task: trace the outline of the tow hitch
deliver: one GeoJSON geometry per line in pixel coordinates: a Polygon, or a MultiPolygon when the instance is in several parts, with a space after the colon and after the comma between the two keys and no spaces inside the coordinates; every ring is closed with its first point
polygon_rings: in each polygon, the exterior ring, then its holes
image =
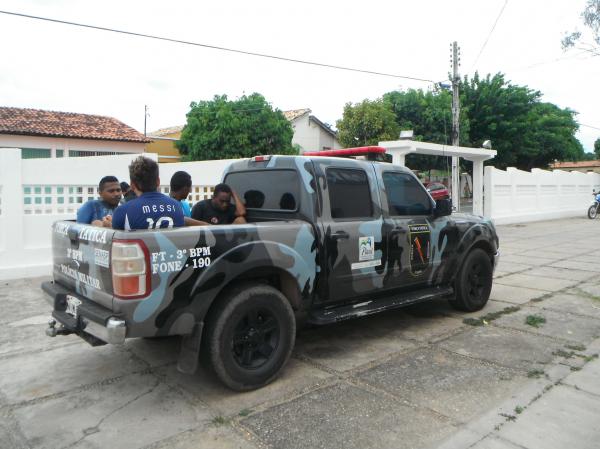
{"type": "Polygon", "coordinates": [[[74,332],[68,329],[63,325],[61,323],[57,329],[56,325],[57,323],[55,319],[50,319],[48,322],[48,327],[45,332],[47,336],[51,337],[55,337],[58,335],[68,335],[73,333],[74,332]]]}

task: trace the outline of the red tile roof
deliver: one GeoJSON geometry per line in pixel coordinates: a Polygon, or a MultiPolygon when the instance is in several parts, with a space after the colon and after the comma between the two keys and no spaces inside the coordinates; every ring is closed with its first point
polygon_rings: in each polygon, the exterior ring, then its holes
{"type": "Polygon", "coordinates": [[[295,110],[283,111],[283,113],[285,117],[288,121],[292,121],[306,114],[311,112],[311,110],[309,109],[299,109],[295,110]]]}
{"type": "Polygon", "coordinates": [[[557,169],[566,168],[575,168],[596,167],[600,167],[600,160],[595,160],[591,161],[587,161],[565,162],[558,162],[550,164],[551,168],[557,169]]]}
{"type": "Polygon", "coordinates": [[[5,107],[0,107],[0,134],[9,134],[89,139],[100,140],[121,141],[146,143],[151,141],[142,134],[118,120],[111,117],[85,114],[5,107]]]}

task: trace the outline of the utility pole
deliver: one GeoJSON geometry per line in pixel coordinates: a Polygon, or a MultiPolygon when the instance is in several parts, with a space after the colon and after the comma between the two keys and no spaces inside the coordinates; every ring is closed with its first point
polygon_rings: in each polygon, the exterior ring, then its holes
{"type": "Polygon", "coordinates": [[[144,123],[144,135],[146,138],[147,134],[147,128],[146,130],[147,125],[148,107],[149,106],[145,105],[144,123]]]}
{"type": "MultiPolygon", "coordinates": [[[[459,146],[459,121],[460,111],[459,88],[460,77],[458,72],[459,60],[459,48],[455,40],[452,44],[452,129],[452,146],[459,146]]],[[[458,157],[452,157],[452,176],[451,180],[452,190],[452,204],[455,210],[459,212],[460,206],[460,182],[459,159],[458,157]]]]}

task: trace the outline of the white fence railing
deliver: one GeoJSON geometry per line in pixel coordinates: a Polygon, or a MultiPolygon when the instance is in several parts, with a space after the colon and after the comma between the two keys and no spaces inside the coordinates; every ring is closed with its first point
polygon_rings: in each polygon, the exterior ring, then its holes
{"type": "Polygon", "coordinates": [[[585,215],[587,210],[593,199],[592,190],[600,191],[600,174],[594,173],[569,172],[557,170],[552,171],[533,169],[529,172],[519,170],[515,168],[509,168],[505,171],[488,166],[485,170],[484,181],[484,215],[494,220],[496,224],[506,224],[585,215]]]}
{"type": "MultiPolygon", "coordinates": [[[[39,159],[21,159],[21,150],[2,148],[0,152],[0,279],[5,279],[49,274],[51,266],[51,226],[54,221],[64,219],[74,219],[78,208],[88,200],[97,198],[97,184],[103,176],[112,175],[129,182],[128,165],[138,154],[73,158],[39,159]]],[[[191,174],[193,183],[192,192],[188,198],[191,203],[210,197],[214,186],[221,181],[222,174],[231,161],[227,160],[160,164],[161,191],[169,193],[169,182],[173,173],[179,170],[185,170],[191,174]]],[[[150,153],[144,156],[157,160],[157,155],[150,153]]]]}
{"type": "MultiPolygon", "coordinates": [[[[0,279],[5,279],[49,274],[51,266],[51,226],[54,221],[62,219],[74,219],[77,209],[90,198],[96,198],[97,183],[103,176],[114,175],[120,180],[129,181],[128,165],[137,154],[125,155],[72,158],[38,159],[21,160],[20,149],[0,149],[0,279]]],[[[557,171],[534,170],[526,172],[511,168],[505,171],[486,166],[484,180],[484,214],[499,224],[505,224],[573,216],[584,216],[592,200],[591,190],[600,190],[600,174],[557,171]]],[[[221,181],[223,172],[232,161],[221,160],[183,163],[160,164],[161,191],[168,193],[168,183],[174,171],[185,170],[191,174],[194,183],[189,199],[191,204],[211,196],[213,186],[221,181]]],[[[150,158],[156,159],[156,154],[145,154],[150,158]]]]}

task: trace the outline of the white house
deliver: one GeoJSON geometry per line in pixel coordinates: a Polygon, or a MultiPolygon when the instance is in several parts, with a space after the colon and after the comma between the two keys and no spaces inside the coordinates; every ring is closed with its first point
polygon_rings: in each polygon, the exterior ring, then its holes
{"type": "Polygon", "coordinates": [[[311,115],[311,109],[299,109],[297,110],[284,111],[283,113],[287,120],[291,122],[294,132],[292,143],[300,146],[301,152],[308,151],[317,151],[342,148],[337,138],[337,133],[331,129],[328,125],[322,122],[313,115],[311,115]]]}
{"type": "Polygon", "coordinates": [[[145,144],[151,141],[137,131],[112,117],[84,114],[6,107],[0,107],[0,148],[21,148],[22,159],[39,158],[53,158],[110,155],[143,153],[145,144]]]}

